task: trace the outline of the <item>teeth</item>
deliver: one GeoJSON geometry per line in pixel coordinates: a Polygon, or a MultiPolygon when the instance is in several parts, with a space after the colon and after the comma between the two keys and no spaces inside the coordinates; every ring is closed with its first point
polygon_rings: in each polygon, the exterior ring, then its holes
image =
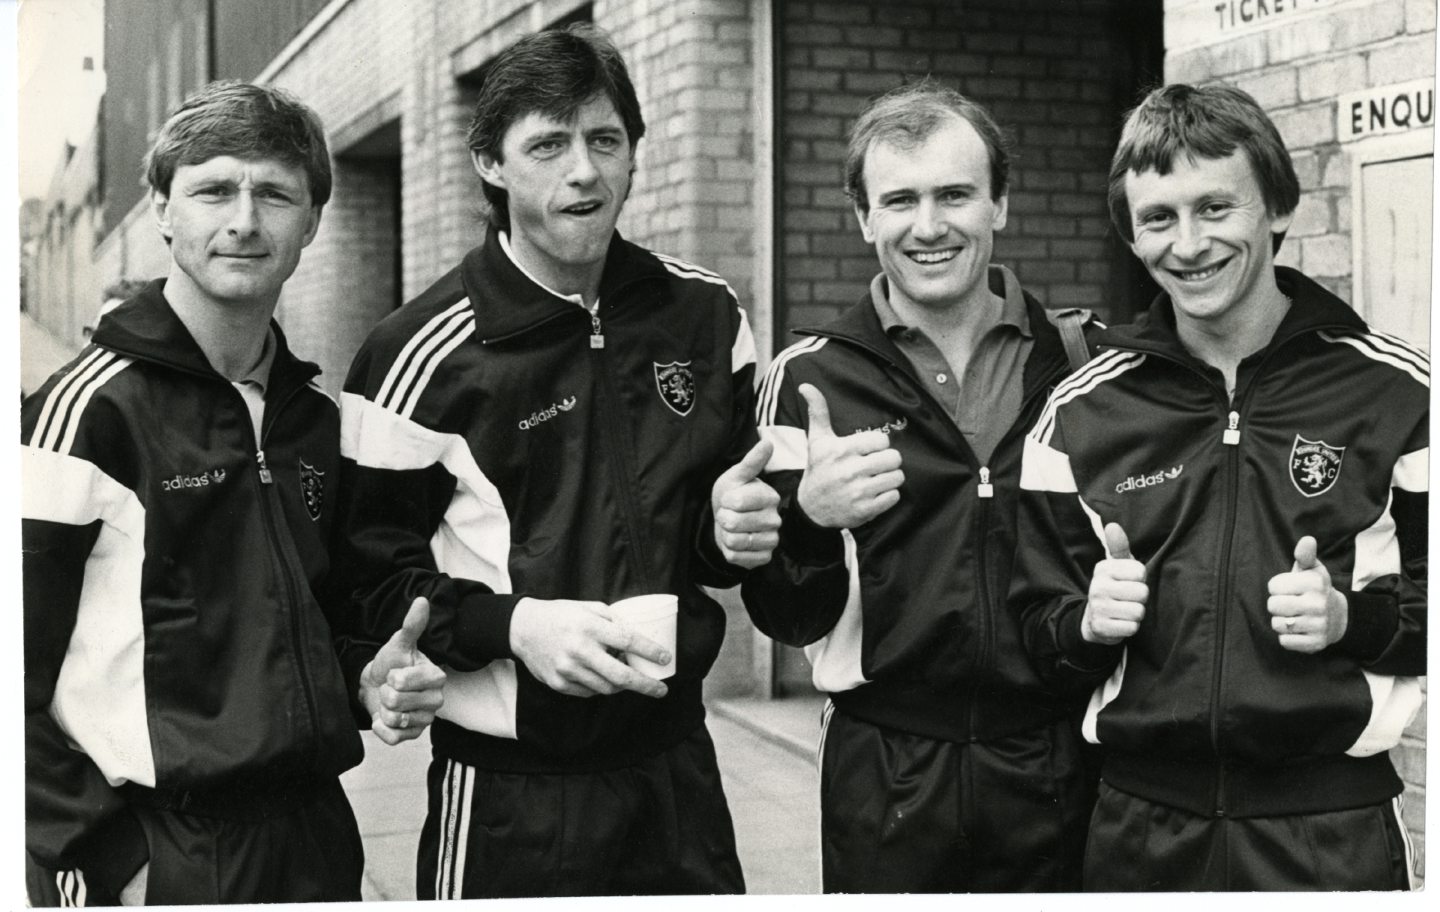
{"type": "Polygon", "coordinates": [[[955,251],[951,250],[947,251],[923,252],[913,252],[909,254],[915,261],[925,264],[933,264],[947,261],[955,256],[955,251]]]}
{"type": "Polygon", "coordinates": [[[1222,262],[1206,268],[1198,270],[1186,271],[1177,271],[1176,273],[1179,278],[1186,281],[1200,281],[1208,278],[1218,273],[1225,263],[1222,262]]]}

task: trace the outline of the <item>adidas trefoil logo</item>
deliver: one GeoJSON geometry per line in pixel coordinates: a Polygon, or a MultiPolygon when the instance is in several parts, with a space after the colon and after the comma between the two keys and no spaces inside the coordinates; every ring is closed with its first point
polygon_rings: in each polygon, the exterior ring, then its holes
{"type": "Polygon", "coordinates": [[[519,421],[517,426],[522,430],[529,430],[548,420],[555,417],[562,412],[567,412],[573,409],[577,403],[576,396],[571,396],[534,412],[528,417],[519,421]]]}
{"type": "Polygon", "coordinates": [[[1157,486],[1168,480],[1174,480],[1182,474],[1184,468],[1183,464],[1172,468],[1157,471],[1153,473],[1129,477],[1116,485],[1115,490],[1117,494],[1124,493],[1135,490],[1157,486]]]}

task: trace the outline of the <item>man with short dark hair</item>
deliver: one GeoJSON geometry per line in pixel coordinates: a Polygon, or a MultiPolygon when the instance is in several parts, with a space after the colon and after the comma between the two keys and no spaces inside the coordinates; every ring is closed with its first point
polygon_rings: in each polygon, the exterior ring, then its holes
{"type": "Polygon", "coordinates": [[[324,133],[314,113],[282,90],[238,83],[215,83],[193,94],[164,124],[146,162],[153,212],[172,256],[171,269],[101,318],[91,344],[23,404],[22,427],[27,835],[29,899],[37,905],[177,904],[359,900],[364,849],[338,775],[362,760],[357,723],[392,743],[417,735],[439,707],[444,674],[413,650],[426,610],[422,601],[383,648],[336,637],[322,609],[338,474],[339,413],[312,381],[319,369],[292,354],[272,316],[282,287],[315,234],[331,185],[324,133]]]}
{"type": "Polygon", "coordinates": [[[414,596],[429,598],[434,618],[420,645],[450,671],[445,708],[433,731],[428,814],[421,836],[417,893],[421,898],[741,892],[744,888],[729,814],[704,716],[700,685],[722,645],[724,612],[699,586],[732,586],[744,568],[765,562],[776,539],[775,493],[756,479],[770,449],[752,445],[754,346],[746,318],[728,284],[709,271],[628,243],[613,228],[629,191],[644,123],[624,62],[604,34],[584,26],[527,35],[487,64],[468,139],[491,209],[486,238],[453,270],[374,329],[354,361],[343,399],[345,568],[362,628],[388,636],[414,596]],[[615,603],[635,595],[678,604],[673,641],[662,643],[624,622],[615,603]]]}
{"type": "Polygon", "coordinates": [[[1299,184],[1279,132],[1253,98],[1233,87],[1172,85],[1153,91],[1127,119],[1109,177],[1114,224],[1163,290],[1139,323],[1102,334],[1103,353],[1056,390],[1025,446],[1018,565],[1012,603],[1042,675],[1094,689],[1082,730],[1106,749],[1101,792],[1090,829],[1085,868],[1086,890],[1375,890],[1408,888],[1412,853],[1398,807],[1403,785],[1387,755],[1421,705],[1427,619],[1428,357],[1411,345],[1376,331],[1319,283],[1273,262],[1299,200],[1299,184]]]}
{"type": "MultiPolygon", "coordinates": [[[[864,238],[875,246],[882,270],[856,306],[775,357],[760,391],[759,435],[775,447],[764,477],[782,494],[782,529],[774,560],[744,581],[743,596],[757,627],[779,641],[806,648],[816,686],[829,696],[821,742],[822,878],[825,892],[1004,892],[1078,889],[1080,856],[1091,792],[1074,723],[1078,705],[1036,679],[1004,605],[1014,543],[1014,505],[1022,438],[1051,388],[1070,371],[1065,338],[1009,270],[990,261],[994,236],[1008,221],[1009,152],[1002,132],[984,108],[954,90],[929,80],[897,88],[866,107],[851,131],[845,182],[864,238]]],[[[1083,359],[1084,342],[1078,314],[1065,331],[1083,359]]]]}

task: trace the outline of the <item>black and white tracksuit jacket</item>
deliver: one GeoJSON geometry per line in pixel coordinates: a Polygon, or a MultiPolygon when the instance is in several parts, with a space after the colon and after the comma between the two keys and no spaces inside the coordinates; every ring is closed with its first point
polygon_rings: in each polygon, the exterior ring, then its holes
{"type": "Polygon", "coordinates": [[[1176,337],[1172,304],[1162,295],[1139,323],[1101,335],[1102,354],[1058,388],[1026,443],[1021,495],[1020,554],[1012,603],[1038,667],[1048,677],[1086,682],[1094,688],[1084,725],[1086,737],[1107,747],[1103,777],[1113,788],[1205,816],[1265,816],[1338,810],[1387,802],[1402,789],[1387,754],[1422,703],[1419,676],[1425,673],[1428,422],[1428,358],[1406,343],[1370,329],[1348,306],[1299,272],[1279,267],[1275,279],[1293,303],[1267,347],[1242,361],[1232,402],[1219,372],[1189,355],[1176,337]],[[1314,656],[1281,649],[1266,608],[1269,578],[1292,569],[1297,540],[1314,535],[1321,560],[1349,602],[1349,628],[1342,639],[1314,656]],[[1137,634],[1114,647],[1086,644],[1079,634],[1091,574],[1105,554],[1103,526],[1119,522],[1146,571],[1151,596],[1137,634]]]}
{"type": "Polygon", "coordinates": [[[675,745],[702,723],[701,683],[722,645],[725,612],[698,587],[734,585],[737,570],[726,565],[714,543],[708,510],[711,485],[753,445],[754,345],[747,320],[728,284],[710,272],[614,238],[608,250],[595,314],[537,285],[507,256],[494,229],[459,266],[375,328],[355,359],[342,399],[345,521],[344,569],[362,628],[376,633],[397,629],[412,598],[425,595],[433,607],[421,648],[448,672],[444,707],[431,732],[440,755],[485,769],[540,772],[620,767],[675,745]],[[561,695],[535,679],[509,649],[510,616],[520,598],[612,601],[660,591],[679,595],[677,672],[662,700],[626,692],[587,699],[561,695]]]}
{"type": "MultiPolygon", "coordinates": [[[[338,476],[339,410],[311,381],[319,369],[291,355],[279,330],[259,442],[242,394],[213,368],[162,296],[163,280],[103,317],[91,344],[23,404],[22,449],[27,849],[39,864],[55,870],[80,869],[94,894],[116,895],[149,855],[130,801],[174,808],[263,803],[277,795],[303,795],[314,783],[329,782],[362,759],[357,713],[320,600],[338,476]]],[[[345,656],[354,684],[364,657],[345,656]]]]}
{"type": "MultiPolygon", "coordinates": [[[[903,354],[886,335],[868,294],[830,325],[796,331],[806,337],[775,357],[761,386],[757,415],[760,435],[776,447],[764,477],[782,496],[782,539],[771,562],[747,575],[741,593],[756,627],[779,642],[805,647],[814,683],[840,710],[872,724],[951,742],[988,740],[1039,728],[1077,707],[1035,675],[1005,604],[1014,549],[1014,514],[1024,433],[1038,416],[1050,389],[1071,370],[1060,337],[1041,304],[1025,294],[1034,344],[1024,367],[1021,413],[983,466],[943,406],[926,389],[903,354]],[[902,456],[905,479],[898,504],[864,525],[845,531],[814,526],[795,499],[807,460],[808,409],[797,387],[812,383],[828,400],[834,432],[841,436],[868,429],[883,429],[902,456]]],[[[992,266],[992,288],[1000,273],[992,266]]]]}

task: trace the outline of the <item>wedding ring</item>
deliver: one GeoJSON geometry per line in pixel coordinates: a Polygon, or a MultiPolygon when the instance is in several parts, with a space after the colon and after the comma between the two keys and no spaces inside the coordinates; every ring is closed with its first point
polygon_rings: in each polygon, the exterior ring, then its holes
{"type": "Polygon", "coordinates": [[[400,729],[407,729],[409,725],[410,719],[408,712],[401,712],[397,727],[400,729]]]}

